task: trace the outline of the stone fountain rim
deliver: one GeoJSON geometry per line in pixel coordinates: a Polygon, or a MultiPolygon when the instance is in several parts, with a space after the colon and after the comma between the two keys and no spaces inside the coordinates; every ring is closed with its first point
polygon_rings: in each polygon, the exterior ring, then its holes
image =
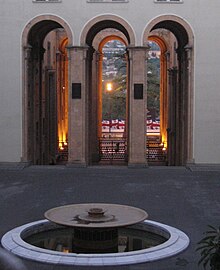
{"type": "Polygon", "coordinates": [[[34,227],[38,226],[42,228],[52,223],[47,220],[42,220],[30,223],[29,223],[11,230],[3,236],[1,242],[3,247],[7,250],[18,256],[28,260],[36,261],[41,263],[63,265],[93,266],[111,266],[135,264],[155,261],[173,256],[181,252],[187,248],[190,241],[187,235],[183,232],[173,227],[164,224],[149,220],[146,220],[136,226],[148,227],[151,232],[160,231],[162,233],[170,236],[168,240],[161,244],[151,248],[135,251],[123,253],[95,254],[82,254],[70,253],[66,254],[61,252],[48,250],[36,247],[25,242],[22,238],[22,234],[30,232],[34,227]]]}
{"type": "Polygon", "coordinates": [[[44,215],[47,219],[57,224],[71,227],[86,228],[101,228],[99,229],[108,228],[117,228],[131,225],[147,220],[148,216],[147,212],[142,209],[132,206],[118,204],[98,203],[84,203],[80,204],[73,204],[65,205],[53,208],[46,211],[44,215]],[[106,220],[104,217],[106,216],[101,217],[99,222],[95,222],[94,218],[84,215],[90,210],[96,208],[102,209],[104,213],[107,213],[106,220]],[[80,218],[82,218],[81,221],[88,221],[88,223],[80,223],[80,218]]]}

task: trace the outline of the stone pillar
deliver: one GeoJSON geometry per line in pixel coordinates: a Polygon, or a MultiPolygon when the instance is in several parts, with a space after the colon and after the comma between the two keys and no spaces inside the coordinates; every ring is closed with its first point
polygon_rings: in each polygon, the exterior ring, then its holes
{"type": "Polygon", "coordinates": [[[178,88],[178,93],[176,101],[177,106],[176,119],[176,130],[177,134],[176,139],[176,147],[178,156],[177,157],[176,161],[176,165],[186,165],[187,155],[187,146],[188,142],[187,139],[188,135],[187,133],[188,125],[187,121],[188,111],[188,70],[187,71],[188,66],[187,53],[185,49],[186,48],[179,48],[178,50],[179,72],[178,77],[179,81],[178,88]]]}
{"type": "Polygon", "coordinates": [[[98,66],[99,58],[99,53],[92,48],[90,48],[89,53],[89,60],[88,58],[89,64],[89,83],[90,81],[89,92],[89,163],[92,164],[97,163],[99,160],[99,128],[101,125],[101,119],[99,119],[99,111],[100,107],[99,100],[99,83],[100,85],[99,76],[99,64],[98,66]]]}
{"type": "Polygon", "coordinates": [[[193,87],[193,60],[192,53],[193,55],[192,47],[188,46],[186,46],[185,49],[187,53],[187,57],[188,85],[187,106],[188,104],[187,117],[187,151],[186,164],[194,164],[195,162],[193,156],[193,102],[194,98],[193,87]]]}
{"type": "Polygon", "coordinates": [[[99,151],[99,139],[101,138],[102,134],[102,63],[103,55],[96,51],[94,51],[93,54],[92,66],[90,71],[91,91],[90,89],[89,102],[90,109],[89,114],[89,132],[90,136],[89,139],[89,143],[90,163],[95,164],[93,163],[98,163],[100,158],[99,151]]]}
{"type": "Polygon", "coordinates": [[[97,64],[98,76],[97,81],[98,79],[98,93],[97,97],[98,101],[96,102],[98,102],[97,106],[98,106],[97,112],[98,116],[98,137],[100,138],[102,135],[102,72],[103,58],[103,54],[99,53],[97,53],[97,64]]]}
{"type": "Polygon", "coordinates": [[[128,47],[129,59],[129,74],[130,80],[128,92],[129,97],[128,112],[129,116],[128,121],[128,167],[139,166],[147,166],[146,153],[146,106],[147,94],[146,90],[147,84],[147,80],[146,76],[147,72],[146,64],[147,54],[148,47],[128,47]]]}
{"type": "Polygon", "coordinates": [[[162,139],[162,143],[163,142],[165,147],[167,148],[167,133],[168,117],[167,119],[168,111],[168,107],[167,88],[167,52],[162,52],[161,56],[160,65],[160,131],[162,139]]]}
{"type": "Polygon", "coordinates": [[[30,125],[31,127],[30,118],[30,109],[31,111],[30,104],[30,98],[29,96],[31,91],[30,90],[30,71],[31,67],[30,66],[30,62],[32,46],[28,45],[29,46],[24,47],[23,58],[23,98],[22,96],[23,104],[23,108],[22,133],[23,131],[22,138],[22,154],[21,161],[24,162],[29,162],[31,161],[31,157],[30,140],[31,140],[30,135],[30,125]]]}
{"type": "Polygon", "coordinates": [[[169,103],[169,109],[168,116],[169,114],[168,123],[167,133],[168,137],[168,165],[172,166],[175,165],[176,153],[176,142],[175,144],[176,138],[176,101],[177,81],[177,75],[178,71],[176,67],[175,67],[168,69],[169,73],[169,91],[168,95],[169,103]]]}
{"type": "Polygon", "coordinates": [[[72,46],[74,47],[68,47],[69,67],[69,116],[68,145],[68,166],[86,166],[88,163],[88,89],[87,66],[87,55],[88,47],[72,46]]]}
{"type": "Polygon", "coordinates": [[[33,146],[33,160],[34,164],[38,165],[42,165],[45,164],[45,156],[44,149],[45,151],[44,142],[44,116],[43,112],[44,112],[43,92],[43,80],[42,82],[43,76],[43,61],[45,50],[41,45],[35,45],[37,46],[33,46],[32,53],[32,67],[33,73],[32,77],[33,83],[31,91],[33,91],[33,105],[34,109],[33,116],[33,133],[34,131],[33,138],[34,142],[32,148],[33,146]]]}

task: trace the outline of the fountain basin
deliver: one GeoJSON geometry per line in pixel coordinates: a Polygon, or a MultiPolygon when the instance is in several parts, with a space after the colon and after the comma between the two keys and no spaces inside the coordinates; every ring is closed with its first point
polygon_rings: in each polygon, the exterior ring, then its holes
{"type": "Polygon", "coordinates": [[[2,238],[1,242],[3,247],[16,255],[25,259],[49,264],[68,265],[93,266],[106,266],[135,264],[154,261],[173,256],[181,252],[187,248],[189,244],[189,239],[187,235],[181,231],[173,227],[153,221],[145,220],[130,227],[141,232],[146,232],[153,233],[165,238],[165,241],[161,244],[148,248],[132,251],[120,253],[108,253],[98,254],[94,253],[90,254],[78,253],[68,253],[40,248],[28,243],[24,240],[32,235],[59,228],[60,226],[47,220],[39,220],[41,221],[32,222],[16,228],[6,233],[2,238]]]}

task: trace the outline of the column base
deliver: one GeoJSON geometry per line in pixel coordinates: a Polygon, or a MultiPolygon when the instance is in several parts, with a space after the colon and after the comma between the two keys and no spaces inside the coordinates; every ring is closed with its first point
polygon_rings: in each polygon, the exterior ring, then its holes
{"type": "Polygon", "coordinates": [[[128,166],[128,168],[149,168],[149,165],[146,163],[130,163],[129,161],[128,166]]]}
{"type": "Polygon", "coordinates": [[[0,162],[0,169],[7,169],[5,170],[10,169],[8,170],[13,169],[20,169],[20,170],[25,168],[31,165],[31,162],[0,162]]]}
{"type": "Polygon", "coordinates": [[[87,164],[84,162],[68,162],[66,165],[67,168],[83,168],[87,167],[87,164]]]}

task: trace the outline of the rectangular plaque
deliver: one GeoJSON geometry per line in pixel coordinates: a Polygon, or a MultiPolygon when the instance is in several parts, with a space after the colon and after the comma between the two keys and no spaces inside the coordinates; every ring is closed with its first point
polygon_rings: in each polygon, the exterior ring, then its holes
{"type": "Polygon", "coordinates": [[[134,84],[134,99],[143,99],[143,84],[134,84]]]}
{"type": "Polygon", "coordinates": [[[72,99],[81,99],[81,83],[72,83],[72,99]]]}

